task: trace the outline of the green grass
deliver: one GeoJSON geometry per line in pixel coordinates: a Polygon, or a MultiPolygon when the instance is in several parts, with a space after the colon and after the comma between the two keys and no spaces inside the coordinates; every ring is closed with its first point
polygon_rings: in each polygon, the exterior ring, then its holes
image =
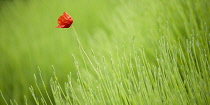
{"type": "Polygon", "coordinates": [[[180,0],[160,1],[142,1],[137,0],[127,1],[123,0],[119,1],[101,1],[93,0],[89,2],[85,0],[73,1],[64,0],[63,2],[36,0],[30,0],[28,1],[14,1],[10,3],[4,2],[0,10],[0,50],[1,54],[0,59],[0,89],[5,97],[0,100],[0,104],[5,104],[4,98],[7,103],[15,104],[16,102],[20,104],[28,103],[29,104],[70,104],[161,104],[196,104],[201,105],[209,104],[210,96],[210,81],[210,69],[209,60],[210,36],[209,27],[210,21],[209,17],[210,5],[206,0],[193,0],[184,2],[180,0]],[[71,26],[69,29],[56,29],[56,19],[65,11],[73,17],[74,21],[73,25],[75,28],[82,46],[78,46],[74,31],[71,26]]]}

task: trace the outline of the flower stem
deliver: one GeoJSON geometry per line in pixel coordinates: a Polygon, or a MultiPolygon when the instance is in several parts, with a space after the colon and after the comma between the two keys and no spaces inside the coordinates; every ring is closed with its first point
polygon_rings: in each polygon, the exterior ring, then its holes
{"type": "MultiPolygon", "coordinates": [[[[84,53],[88,60],[91,64],[94,70],[96,71],[96,69],[91,60],[85,51],[78,37],[78,35],[74,27],[75,26],[72,26],[77,40],[79,47],[79,48],[81,52],[82,55],[82,51],[84,53]]],[[[85,62],[86,70],[87,68],[87,66],[85,62]]],[[[85,61],[84,58],[82,59],[85,61]]]]}

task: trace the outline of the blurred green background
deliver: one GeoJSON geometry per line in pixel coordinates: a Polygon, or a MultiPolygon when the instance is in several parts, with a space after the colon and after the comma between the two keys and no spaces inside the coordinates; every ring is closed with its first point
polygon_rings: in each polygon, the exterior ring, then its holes
{"type": "MultiPolygon", "coordinates": [[[[0,6],[0,89],[3,93],[6,99],[15,99],[20,103],[24,101],[24,94],[28,97],[30,102],[31,96],[28,87],[35,84],[33,74],[38,73],[38,67],[40,67],[45,81],[48,81],[53,75],[52,65],[54,66],[60,82],[62,83],[67,80],[67,75],[71,72],[76,76],[75,67],[73,61],[72,54],[76,55],[79,61],[83,61],[79,55],[79,51],[74,32],[72,28],[62,29],[55,28],[57,25],[57,19],[64,12],[66,12],[73,17],[74,22],[73,24],[84,47],[87,53],[91,53],[91,49],[93,49],[98,57],[109,56],[109,52],[115,52],[115,45],[122,47],[124,44],[128,52],[132,49],[133,38],[135,35],[135,42],[137,47],[141,48],[145,48],[146,54],[148,59],[155,64],[155,52],[153,49],[157,47],[157,44],[160,37],[164,32],[173,33],[169,37],[176,40],[177,38],[184,39],[189,37],[188,35],[194,31],[199,32],[204,29],[209,30],[210,18],[209,20],[210,2],[207,0],[192,0],[190,1],[174,0],[165,1],[159,0],[79,0],[9,0],[2,0],[0,6]]],[[[3,99],[0,98],[0,104],[4,104],[3,99]]]]}

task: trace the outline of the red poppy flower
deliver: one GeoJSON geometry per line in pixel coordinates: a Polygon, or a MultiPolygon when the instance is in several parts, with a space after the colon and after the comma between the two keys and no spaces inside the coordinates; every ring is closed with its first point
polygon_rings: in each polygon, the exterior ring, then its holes
{"type": "Polygon", "coordinates": [[[72,17],[65,12],[58,18],[58,23],[59,25],[55,27],[58,28],[69,28],[73,22],[73,21],[72,17]]]}

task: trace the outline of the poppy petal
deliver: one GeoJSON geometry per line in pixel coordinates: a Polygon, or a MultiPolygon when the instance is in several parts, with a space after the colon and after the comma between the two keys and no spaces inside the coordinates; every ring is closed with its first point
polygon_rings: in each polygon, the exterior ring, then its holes
{"type": "Polygon", "coordinates": [[[65,12],[58,18],[58,23],[59,25],[55,27],[58,28],[69,28],[73,22],[73,21],[72,17],[65,12]]]}

